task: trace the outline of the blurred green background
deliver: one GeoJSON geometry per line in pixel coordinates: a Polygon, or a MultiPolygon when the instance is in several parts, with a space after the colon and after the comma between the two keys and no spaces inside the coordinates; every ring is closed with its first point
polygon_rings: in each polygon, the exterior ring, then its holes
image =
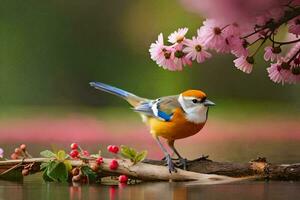
{"type": "MultiPolygon", "coordinates": [[[[148,51],[150,44],[155,41],[159,33],[163,32],[165,37],[179,27],[186,27],[190,29],[188,36],[192,36],[203,21],[200,16],[187,12],[179,1],[167,0],[142,1],[62,0],[43,1],[31,0],[26,1],[10,0],[5,0],[1,2],[0,19],[0,105],[2,114],[12,112],[14,108],[36,106],[59,106],[63,108],[70,107],[91,107],[96,105],[106,107],[111,106],[126,107],[120,100],[109,95],[104,96],[100,95],[88,85],[89,81],[95,80],[111,84],[126,89],[139,95],[151,98],[179,93],[188,88],[195,88],[204,90],[219,105],[230,106],[239,103],[243,105],[248,105],[250,111],[255,108],[260,111],[271,112],[281,111],[299,113],[300,86],[275,84],[269,80],[266,70],[268,64],[259,59],[251,75],[247,75],[234,68],[232,62],[233,58],[229,55],[216,55],[204,64],[195,64],[191,67],[186,67],[183,72],[170,72],[158,67],[150,58],[148,51]]],[[[243,111],[242,107],[239,112],[243,111]]]]}

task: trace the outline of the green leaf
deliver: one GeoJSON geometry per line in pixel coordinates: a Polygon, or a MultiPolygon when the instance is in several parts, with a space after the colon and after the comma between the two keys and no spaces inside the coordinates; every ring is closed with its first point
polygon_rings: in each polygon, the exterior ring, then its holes
{"type": "Polygon", "coordinates": [[[43,170],[47,170],[46,169],[49,165],[50,162],[43,162],[45,163],[41,163],[40,168],[40,170],[45,171],[43,170]]]}
{"type": "Polygon", "coordinates": [[[89,182],[95,182],[97,178],[97,174],[88,166],[82,166],[81,169],[82,173],[88,178],[89,182]]]}
{"type": "Polygon", "coordinates": [[[60,182],[66,182],[68,179],[68,172],[66,167],[64,163],[63,162],[55,161],[51,161],[47,169],[47,176],[49,176],[52,180],[60,182]]]}
{"type": "Polygon", "coordinates": [[[121,156],[125,158],[127,158],[133,161],[134,161],[135,158],[137,154],[136,150],[135,150],[132,148],[125,146],[122,145],[121,148],[121,156]]]}
{"type": "Polygon", "coordinates": [[[42,177],[45,182],[54,182],[52,181],[54,180],[47,175],[47,171],[46,169],[43,173],[42,177]]]}
{"type": "Polygon", "coordinates": [[[147,151],[141,151],[143,152],[139,152],[136,156],[134,160],[134,162],[135,164],[142,161],[146,158],[147,154],[147,151]]]}
{"type": "Polygon", "coordinates": [[[45,151],[40,152],[40,155],[47,158],[55,158],[56,156],[52,151],[48,150],[43,150],[45,151]]]}

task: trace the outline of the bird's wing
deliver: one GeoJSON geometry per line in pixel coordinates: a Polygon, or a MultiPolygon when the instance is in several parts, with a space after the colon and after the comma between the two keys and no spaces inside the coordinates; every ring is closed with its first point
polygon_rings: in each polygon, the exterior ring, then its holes
{"type": "Polygon", "coordinates": [[[177,99],[178,99],[178,95],[174,95],[176,96],[168,96],[156,99],[157,100],[151,100],[143,102],[139,105],[134,108],[135,111],[150,116],[157,118],[163,121],[170,121],[172,118],[174,109],[175,109],[181,106],[180,105],[177,99]]]}

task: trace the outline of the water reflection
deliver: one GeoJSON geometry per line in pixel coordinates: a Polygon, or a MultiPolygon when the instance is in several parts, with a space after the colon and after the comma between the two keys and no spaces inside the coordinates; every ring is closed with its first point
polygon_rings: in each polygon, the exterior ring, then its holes
{"type": "Polygon", "coordinates": [[[215,199],[228,199],[233,200],[237,199],[250,200],[270,199],[274,200],[279,199],[300,199],[300,182],[251,182],[217,185],[192,185],[184,183],[167,183],[163,182],[157,183],[145,183],[134,185],[105,186],[101,185],[77,185],[50,183],[44,183],[39,180],[25,180],[23,183],[17,182],[0,181],[0,200],[12,199],[16,200],[21,199],[58,199],[56,200],[65,199],[75,200],[90,199],[98,199],[121,200],[135,199],[144,200],[148,199],[155,200],[166,200],[170,199],[174,200],[215,199]]]}

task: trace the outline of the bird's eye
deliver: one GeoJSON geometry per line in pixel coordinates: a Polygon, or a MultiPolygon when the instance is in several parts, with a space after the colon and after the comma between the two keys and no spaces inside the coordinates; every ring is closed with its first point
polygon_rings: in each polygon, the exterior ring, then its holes
{"type": "Polygon", "coordinates": [[[199,101],[197,99],[193,99],[192,101],[193,103],[197,103],[199,101]]]}

